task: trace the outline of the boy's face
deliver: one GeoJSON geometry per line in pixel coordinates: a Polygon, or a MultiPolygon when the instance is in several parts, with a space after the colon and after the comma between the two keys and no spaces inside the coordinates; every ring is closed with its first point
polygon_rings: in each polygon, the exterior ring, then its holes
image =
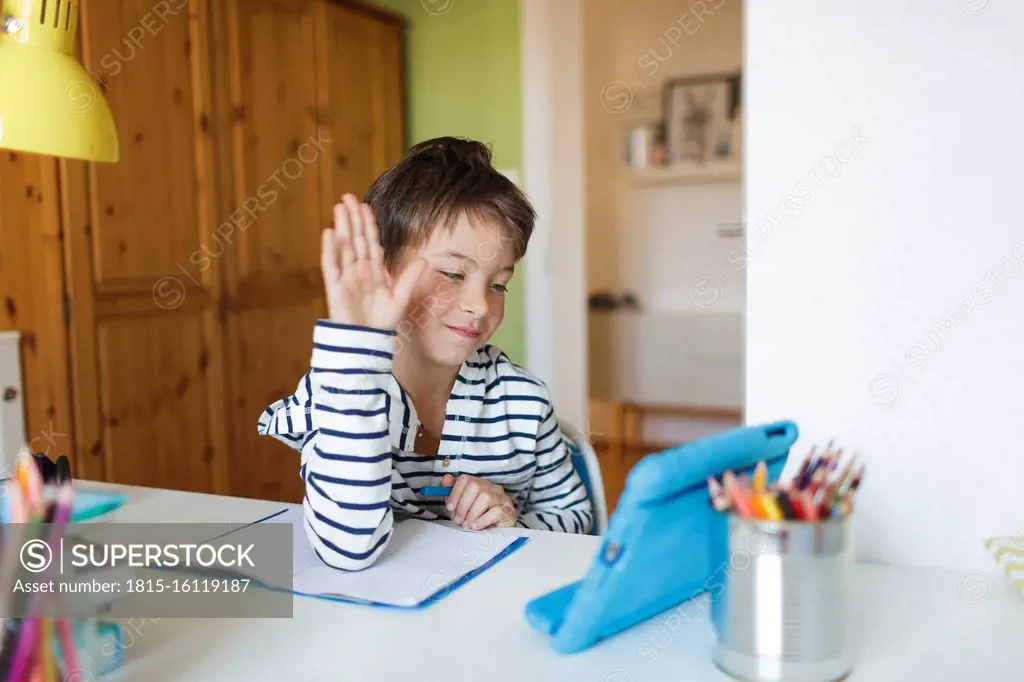
{"type": "Polygon", "coordinates": [[[463,214],[450,230],[443,228],[435,229],[426,243],[416,248],[407,248],[398,260],[395,272],[396,277],[415,256],[423,256],[429,264],[413,292],[405,318],[397,330],[400,346],[407,343],[428,360],[444,366],[459,366],[477,349],[488,341],[503,320],[506,288],[512,276],[515,262],[513,243],[504,226],[492,220],[463,214]]]}

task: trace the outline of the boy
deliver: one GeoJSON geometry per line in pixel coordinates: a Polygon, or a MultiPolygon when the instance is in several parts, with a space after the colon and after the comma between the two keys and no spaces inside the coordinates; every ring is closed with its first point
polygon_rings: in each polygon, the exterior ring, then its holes
{"type": "Polygon", "coordinates": [[[487,342],[503,319],[505,294],[516,264],[523,256],[535,222],[534,209],[515,185],[492,167],[490,151],[480,143],[446,137],[420,143],[372,184],[362,205],[350,194],[334,210],[335,227],[323,232],[321,264],[330,316],[314,326],[311,367],[293,395],[273,403],[259,419],[259,433],[274,436],[302,452],[300,473],[305,484],[304,511],[306,536],[324,563],[342,570],[360,570],[372,565],[388,545],[395,510],[424,519],[451,519],[466,529],[515,526],[571,533],[589,533],[594,517],[584,486],[572,466],[545,385],[487,342]],[[420,496],[422,486],[453,486],[446,499],[420,496]]]}

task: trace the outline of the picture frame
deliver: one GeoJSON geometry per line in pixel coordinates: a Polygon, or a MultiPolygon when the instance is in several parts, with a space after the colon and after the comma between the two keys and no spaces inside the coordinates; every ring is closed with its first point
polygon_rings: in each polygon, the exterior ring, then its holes
{"type": "Polygon", "coordinates": [[[666,163],[670,165],[704,164],[716,161],[735,159],[736,142],[733,138],[734,119],[738,114],[740,105],[741,73],[727,73],[693,77],[670,79],[665,82],[662,93],[663,120],[666,163]]]}

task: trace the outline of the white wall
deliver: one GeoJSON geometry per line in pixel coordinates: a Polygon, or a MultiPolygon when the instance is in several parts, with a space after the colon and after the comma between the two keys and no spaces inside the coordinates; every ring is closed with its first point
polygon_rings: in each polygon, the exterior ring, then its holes
{"type": "Polygon", "coordinates": [[[1024,278],[1019,271],[1024,258],[1019,160],[1024,156],[1022,79],[1024,3],[981,0],[874,2],[799,0],[757,0],[746,7],[746,208],[750,227],[748,270],[746,401],[748,423],[792,417],[802,427],[798,453],[835,435],[869,466],[857,512],[857,543],[862,557],[883,562],[992,569],[980,543],[987,535],[1024,532],[1024,455],[1020,452],[1021,414],[1024,403],[1024,278]]]}
{"type": "Polygon", "coordinates": [[[525,258],[525,288],[526,366],[548,384],[558,416],[584,429],[587,422],[585,291],[583,169],[583,144],[580,126],[581,93],[580,0],[522,0],[520,4],[523,106],[523,164],[524,186],[538,213],[535,235],[537,242],[525,258]]]}
{"type": "MultiPolygon", "coordinates": [[[[727,263],[729,252],[742,246],[742,240],[718,236],[719,225],[742,222],[742,198],[740,182],[698,186],[635,184],[622,169],[622,134],[637,122],[654,122],[661,118],[661,87],[669,78],[739,71],[742,60],[742,4],[737,0],[712,0],[702,4],[705,13],[677,0],[587,0],[584,4],[584,111],[586,150],[587,246],[588,291],[634,291],[646,312],[592,313],[589,317],[591,396],[601,399],[741,407],[742,401],[744,270],[715,268],[716,262],[727,263]]],[[[677,442],[685,437],[653,419],[644,437],[655,442],[677,442]]]]}

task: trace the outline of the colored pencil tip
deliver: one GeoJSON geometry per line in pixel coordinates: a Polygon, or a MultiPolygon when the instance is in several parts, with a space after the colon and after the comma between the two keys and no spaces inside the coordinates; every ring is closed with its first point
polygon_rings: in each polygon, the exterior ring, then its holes
{"type": "Polygon", "coordinates": [[[753,485],[755,490],[762,493],[766,491],[767,481],[767,468],[766,463],[762,460],[756,465],[755,469],[753,485]]]}

